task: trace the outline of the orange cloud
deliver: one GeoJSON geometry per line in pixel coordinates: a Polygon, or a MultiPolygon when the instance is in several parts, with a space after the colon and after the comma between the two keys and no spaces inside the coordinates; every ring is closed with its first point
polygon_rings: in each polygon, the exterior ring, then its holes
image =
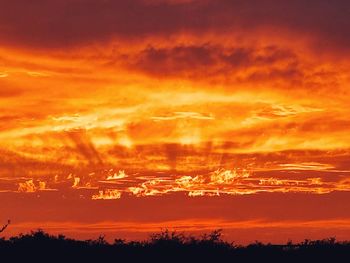
{"type": "MultiPolygon", "coordinates": [[[[110,203],[104,199],[118,199],[115,203],[127,202],[131,199],[147,200],[183,197],[184,203],[225,198],[251,197],[268,194],[273,198],[277,196],[306,194],[320,198],[350,191],[349,90],[350,81],[348,55],[349,39],[345,33],[348,28],[347,3],[335,3],[321,0],[311,1],[312,11],[308,9],[303,1],[253,1],[254,5],[237,1],[188,1],[176,0],[156,1],[134,0],[97,3],[89,0],[83,5],[56,0],[35,5],[20,0],[3,2],[0,12],[0,41],[2,45],[0,53],[0,195],[11,197],[9,203],[22,196],[27,200],[43,197],[56,200],[57,206],[66,200],[86,201],[95,206],[110,203]]],[[[70,217],[69,211],[62,209],[62,218],[70,217]]],[[[203,210],[193,217],[203,217],[207,213],[203,210]]],[[[317,220],[321,208],[313,212],[317,220]]],[[[25,217],[30,218],[32,212],[28,212],[25,217]]],[[[242,205],[237,204],[237,210],[242,209],[242,205]]]]}
{"type": "Polygon", "coordinates": [[[121,192],[117,190],[112,190],[108,189],[104,191],[99,191],[99,194],[95,195],[92,196],[92,200],[111,200],[120,199],[121,197],[121,192]]]}

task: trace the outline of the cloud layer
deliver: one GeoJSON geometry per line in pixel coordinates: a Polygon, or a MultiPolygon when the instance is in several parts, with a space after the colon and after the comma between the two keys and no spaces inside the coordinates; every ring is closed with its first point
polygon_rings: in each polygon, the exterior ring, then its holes
{"type": "Polygon", "coordinates": [[[258,32],[270,32],[284,35],[286,31],[304,37],[310,37],[317,41],[319,47],[328,48],[336,47],[346,49],[349,45],[349,39],[346,33],[349,26],[348,13],[350,6],[348,1],[339,0],[330,2],[326,0],[313,0],[306,3],[302,0],[292,1],[274,1],[270,0],[256,1],[225,0],[215,1],[211,0],[199,1],[148,1],[144,0],[118,1],[102,1],[90,0],[82,2],[78,0],[70,1],[45,1],[37,0],[32,3],[20,0],[14,1],[3,1],[0,15],[1,19],[1,38],[5,42],[12,44],[45,47],[62,47],[84,43],[107,40],[113,38],[120,38],[137,39],[156,36],[167,36],[180,33],[193,33],[197,34],[210,33],[231,34],[236,32],[252,34],[258,32]]]}
{"type": "Polygon", "coordinates": [[[249,236],[266,224],[264,218],[276,223],[271,227],[279,234],[280,224],[290,229],[298,229],[291,220],[308,228],[312,222],[320,222],[317,232],[331,235],[340,219],[342,229],[348,231],[346,205],[337,211],[350,189],[349,90],[349,1],[273,1],[267,0],[251,1],[177,0],[81,1],[19,1],[2,1],[0,15],[0,193],[12,206],[0,211],[0,217],[15,217],[23,224],[34,225],[41,220],[59,225],[69,221],[84,224],[85,208],[94,207],[94,222],[99,227],[103,222],[118,221],[126,232],[145,221],[143,232],[171,221],[184,228],[194,218],[203,220],[203,227],[209,228],[214,224],[205,222],[221,222],[231,230],[238,221],[250,227],[249,236]],[[178,215],[166,209],[173,200],[178,208],[198,202],[202,209],[178,215]],[[170,217],[158,213],[159,221],[145,220],[153,217],[145,207],[136,212],[131,203],[141,205],[150,200],[156,201],[150,205],[170,217]],[[240,214],[222,213],[213,209],[219,200],[222,210],[228,210],[232,201],[240,214]],[[319,206],[309,213],[310,207],[321,200],[329,200],[326,212],[319,206]],[[40,218],[33,213],[38,203],[48,208],[40,218]],[[285,218],[277,211],[296,206],[285,218]],[[111,203],[119,208],[106,214],[103,209],[111,203]],[[274,204],[271,209],[259,210],[253,205],[257,199],[262,208],[274,204]],[[67,202],[84,202],[84,206],[67,207],[67,202]],[[24,200],[32,209],[25,209],[17,200],[24,200]],[[332,226],[324,232],[326,221],[332,226]],[[311,198],[310,203],[304,204],[304,198],[311,198]],[[131,214],[121,207],[125,203],[131,214]],[[307,217],[297,211],[307,212],[307,217]],[[118,218],[122,211],[126,216],[118,218]],[[252,225],[251,220],[261,222],[252,225]]]}

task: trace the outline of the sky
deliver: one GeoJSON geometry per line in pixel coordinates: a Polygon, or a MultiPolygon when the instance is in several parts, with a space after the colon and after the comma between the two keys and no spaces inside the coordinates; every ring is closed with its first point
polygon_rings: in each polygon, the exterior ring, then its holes
{"type": "Polygon", "coordinates": [[[144,239],[150,234],[166,228],[198,234],[220,228],[224,230],[224,238],[242,243],[258,240],[275,243],[296,240],[336,237],[341,240],[350,239],[350,71],[349,1],[341,0],[280,0],[119,0],[2,0],[0,12],[0,199],[0,223],[11,219],[13,224],[2,234],[9,236],[39,228],[55,233],[62,233],[75,238],[92,238],[104,234],[109,238],[144,239]]]}

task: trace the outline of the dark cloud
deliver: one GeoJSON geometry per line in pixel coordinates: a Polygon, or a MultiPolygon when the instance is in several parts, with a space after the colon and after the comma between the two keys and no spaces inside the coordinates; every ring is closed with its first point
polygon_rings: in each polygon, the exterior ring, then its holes
{"type": "Polygon", "coordinates": [[[51,1],[37,0],[33,1],[17,0],[5,0],[1,2],[0,19],[0,36],[3,42],[19,45],[42,47],[59,47],[101,40],[113,37],[120,37],[135,38],[158,35],[168,36],[170,34],[180,32],[219,32],[227,34],[238,31],[243,31],[249,34],[257,29],[270,28],[277,34],[286,30],[304,34],[309,37],[316,37],[319,46],[326,47],[337,47],[347,48],[350,43],[350,38],[347,32],[350,25],[349,15],[350,7],[350,2],[343,0],[311,0],[307,1],[299,0],[290,1],[256,0],[245,1],[241,0],[171,1],[155,1],[133,0],[126,1],[70,0],[55,0],[51,1]]]}
{"type": "Polygon", "coordinates": [[[289,50],[285,50],[270,46],[258,49],[251,48],[237,47],[226,48],[222,46],[205,44],[206,45],[174,46],[176,47],[160,48],[150,47],[133,56],[126,56],[125,62],[133,70],[139,70],[150,75],[161,77],[162,76],[202,77],[219,76],[223,74],[234,73],[253,67],[255,68],[249,77],[250,79],[259,78],[266,78],[270,79],[275,78],[286,78],[295,77],[299,74],[298,67],[298,60],[295,54],[289,50]],[[287,65],[282,69],[274,68],[274,66],[279,67],[278,63],[283,63],[287,65]]]}

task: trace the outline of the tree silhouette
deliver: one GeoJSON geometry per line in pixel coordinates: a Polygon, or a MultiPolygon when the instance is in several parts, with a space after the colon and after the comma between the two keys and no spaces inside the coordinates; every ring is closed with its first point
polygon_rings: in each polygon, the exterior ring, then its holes
{"type": "MultiPolygon", "coordinates": [[[[73,261],[82,262],[150,262],[154,263],[161,262],[212,262],[281,262],[285,263],[320,262],[350,262],[350,242],[345,241],[340,242],[333,238],[318,240],[308,240],[298,243],[294,243],[290,241],[283,245],[264,244],[258,241],[252,244],[245,246],[234,245],[225,241],[221,237],[221,230],[217,230],[199,237],[190,236],[174,231],[165,230],[159,233],[151,235],[147,241],[126,241],[122,239],[115,239],[114,243],[108,243],[103,235],[94,240],[81,241],[68,238],[62,235],[55,236],[45,233],[42,229],[26,234],[22,234],[8,239],[0,238],[0,259],[12,259],[8,262],[24,262],[31,258],[35,258],[35,262],[69,262],[73,261]]],[[[9,223],[0,230],[4,231],[9,223]]]]}

